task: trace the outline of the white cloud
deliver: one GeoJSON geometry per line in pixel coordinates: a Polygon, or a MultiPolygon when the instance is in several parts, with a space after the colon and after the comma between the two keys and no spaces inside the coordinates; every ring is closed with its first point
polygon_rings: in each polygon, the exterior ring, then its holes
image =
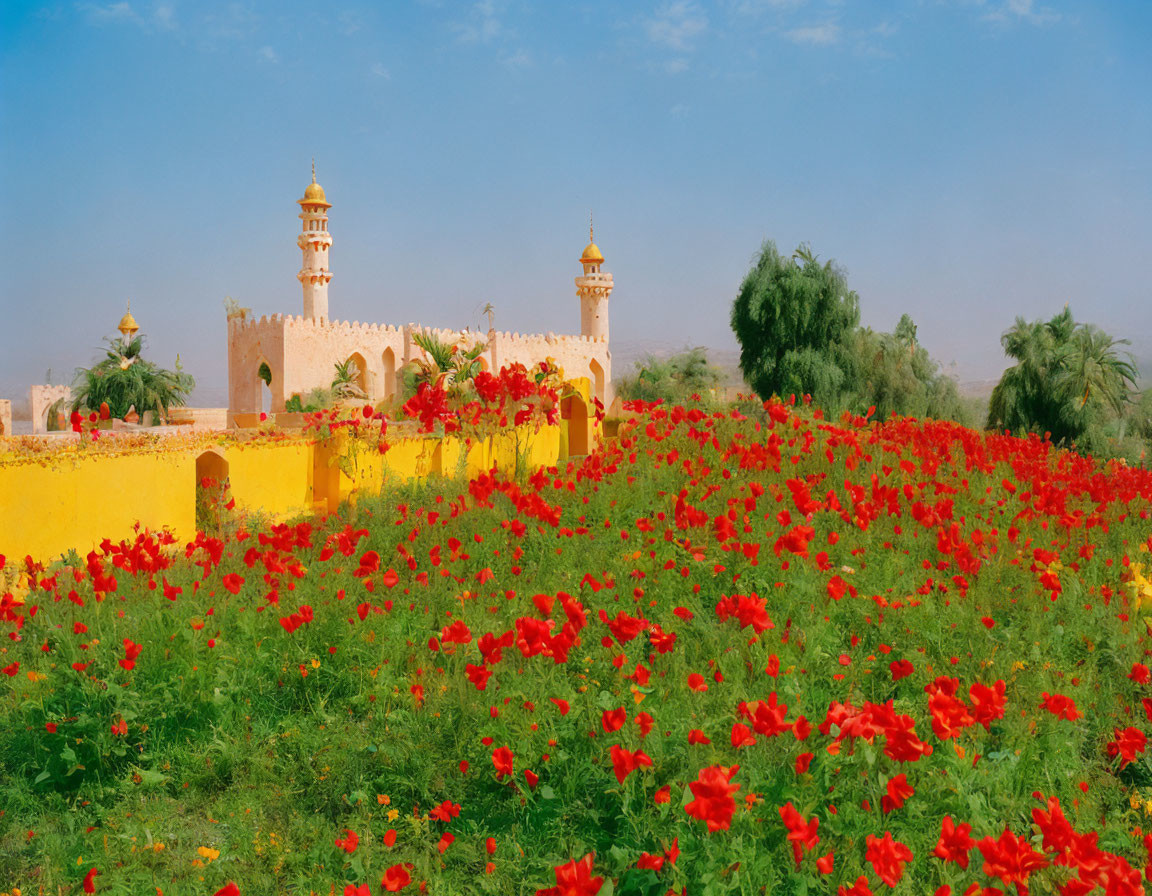
{"type": "Polygon", "coordinates": [[[171,3],[157,2],[152,8],[150,13],[145,14],[135,8],[130,2],[122,1],[105,4],[87,3],[78,4],[76,8],[88,16],[90,21],[97,24],[133,24],[146,30],[175,31],[177,27],[174,8],[171,3]]]}
{"type": "Polygon", "coordinates": [[[818,25],[799,27],[784,32],[784,36],[793,43],[811,46],[827,46],[837,43],[840,38],[840,28],[838,24],[830,22],[818,25]]]}
{"type": "Polygon", "coordinates": [[[265,45],[259,49],[258,53],[261,58],[271,63],[278,63],[279,59],[278,55],[272,47],[265,45]]]}
{"type": "Polygon", "coordinates": [[[692,0],[670,0],[657,8],[653,17],[645,21],[644,25],[646,34],[651,42],[678,51],[690,51],[692,40],[707,29],[708,18],[692,0]]]}
{"type": "Polygon", "coordinates": [[[478,0],[472,7],[464,20],[453,24],[452,28],[456,31],[460,41],[466,43],[488,43],[505,34],[506,29],[499,15],[499,11],[495,0],[478,0]]]}
{"type": "Polygon", "coordinates": [[[174,7],[168,3],[159,3],[154,6],[152,16],[152,21],[160,30],[169,31],[173,31],[177,29],[177,25],[174,7]]]}
{"type": "Polygon", "coordinates": [[[390,72],[382,63],[376,62],[370,68],[370,73],[375,76],[386,80],[390,80],[391,76],[390,72]]]}
{"type": "Polygon", "coordinates": [[[518,49],[514,53],[501,55],[499,60],[501,64],[508,68],[517,69],[531,66],[533,62],[531,55],[526,51],[522,49],[518,49]]]}
{"type": "Polygon", "coordinates": [[[100,23],[129,22],[142,25],[143,20],[128,2],[117,2],[105,5],[86,3],[79,6],[94,21],[100,23]]]}
{"type": "Polygon", "coordinates": [[[758,16],[773,10],[795,9],[806,4],[807,0],[730,0],[728,6],[734,14],[744,16],[758,16]]]}

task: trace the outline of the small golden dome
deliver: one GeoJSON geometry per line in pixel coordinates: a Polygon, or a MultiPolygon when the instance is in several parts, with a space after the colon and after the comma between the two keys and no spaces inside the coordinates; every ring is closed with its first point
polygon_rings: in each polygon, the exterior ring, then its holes
{"type": "Polygon", "coordinates": [[[600,250],[594,242],[590,242],[584,250],[580,260],[583,264],[596,263],[602,263],[604,259],[600,250]]]}
{"type": "Polygon", "coordinates": [[[313,161],[312,182],[307,187],[304,194],[304,198],[297,202],[302,205],[315,205],[327,208],[331,207],[331,203],[327,203],[325,194],[323,188],[316,182],[315,171],[315,166],[313,161]]]}
{"type": "Polygon", "coordinates": [[[139,330],[139,326],[132,315],[129,308],[119,322],[117,329],[126,337],[131,338],[134,333],[139,330]]]}

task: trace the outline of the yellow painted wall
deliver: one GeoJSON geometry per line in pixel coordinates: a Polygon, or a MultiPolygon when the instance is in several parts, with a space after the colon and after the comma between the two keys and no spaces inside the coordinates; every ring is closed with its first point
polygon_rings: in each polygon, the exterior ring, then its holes
{"type": "Polygon", "coordinates": [[[181,450],[168,452],[153,451],[119,455],[102,453],[84,457],[66,456],[53,463],[32,462],[0,464],[0,553],[12,558],[50,559],[73,548],[84,555],[106,537],[116,541],[133,537],[133,526],[137,521],[155,531],[167,526],[180,538],[190,538],[195,532],[195,451],[181,450]]]}
{"type": "Polygon", "coordinates": [[[154,531],[167,527],[181,540],[191,539],[195,534],[196,461],[207,450],[227,461],[230,490],[238,511],[265,515],[278,520],[313,511],[330,512],[357,494],[378,493],[387,483],[435,475],[475,475],[494,466],[508,474],[516,468],[517,437],[526,468],[557,465],[563,446],[561,427],[546,426],[535,432],[528,426],[467,447],[459,439],[399,438],[384,455],[361,449],[353,475],[329,462],[331,448],[296,437],[277,441],[225,441],[207,446],[154,447],[136,452],[93,452],[87,455],[64,454],[0,462],[0,554],[18,560],[27,555],[46,561],[74,548],[83,555],[106,537],[116,541],[132,537],[136,521],[154,531]]]}
{"type": "Polygon", "coordinates": [[[313,445],[307,441],[293,439],[272,443],[235,443],[224,446],[223,454],[229,465],[230,490],[239,511],[262,514],[281,520],[313,509],[313,445]]]}

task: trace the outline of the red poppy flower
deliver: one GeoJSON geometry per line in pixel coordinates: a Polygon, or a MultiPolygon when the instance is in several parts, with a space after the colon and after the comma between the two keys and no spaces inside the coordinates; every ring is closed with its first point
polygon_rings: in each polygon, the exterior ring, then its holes
{"type": "Polygon", "coordinates": [[[493,751],[492,756],[492,760],[498,779],[508,776],[513,775],[513,762],[514,754],[506,745],[493,751]]]}
{"type": "Polygon", "coordinates": [[[359,841],[358,835],[352,830],[346,829],[344,838],[336,838],[335,843],[337,848],[349,854],[354,853],[358,847],[359,841]]]}
{"type": "Polygon", "coordinates": [[[610,753],[615,775],[619,783],[623,783],[629,774],[641,767],[651,767],[653,763],[650,757],[642,751],[630,751],[617,744],[610,747],[610,753]]]}
{"type": "Polygon", "coordinates": [[[229,882],[222,888],[215,893],[214,896],[240,896],[240,891],[238,886],[233,882],[229,882]]]}
{"type": "Polygon", "coordinates": [[[901,773],[888,781],[885,795],[882,796],[881,804],[883,813],[888,813],[903,806],[904,802],[915,792],[913,787],[908,783],[906,774],[901,773]]]}
{"type": "Polygon", "coordinates": [[[627,719],[627,713],[625,708],[621,707],[611,710],[607,710],[602,713],[602,724],[603,730],[607,733],[612,733],[619,730],[625,723],[627,719]]]}
{"type": "Polygon", "coordinates": [[[97,869],[93,867],[88,871],[83,880],[82,885],[83,892],[89,894],[95,893],[95,888],[94,879],[99,873],[97,869]]]}
{"type": "Polygon", "coordinates": [[[386,870],[380,884],[384,890],[388,892],[398,892],[406,888],[411,882],[411,877],[405,865],[401,864],[396,864],[386,870]]]}
{"type": "Polygon", "coordinates": [[[238,594],[245,582],[245,578],[235,573],[229,573],[224,576],[222,582],[224,588],[234,595],[238,594]]]}
{"type": "Polygon", "coordinates": [[[913,852],[902,842],[894,841],[890,831],[886,831],[882,839],[870,834],[865,838],[866,848],[865,861],[871,863],[876,874],[887,886],[895,887],[904,874],[904,866],[913,859],[913,852]]]}
{"type": "Polygon", "coordinates": [[[690,783],[689,787],[695,799],[685,806],[685,810],[690,816],[706,822],[710,833],[719,830],[727,830],[737,807],[733,796],[740,788],[739,784],[731,783],[731,779],[738,770],[739,766],[724,767],[718,766],[709,766],[700,770],[696,781],[690,783]]]}
{"type": "Polygon", "coordinates": [[[1016,883],[1020,894],[1027,894],[1027,880],[1033,871],[1047,867],[1050,861],[1030,846],[1026,838],[1016,836],[1006,827],[998,839],[987,836],[976,844],[984,858],[983,870],[986,875],[998,877],[1004,884],[1016,883]]]}
{"type": "Polygon", "coordinates": [[[932,854],[946,862],[956,862],[962,869],[967,869],[969,864],[969,852],[975,846],[975,842],[970,835],[972,828],[970,824],[964,823],[956,825],[951,816],[945,816],[942,821],[941,835],[932,854]]]}
{"type": "Polygon", "coordinates": [[[593,854],[589,853],[580,861],[572,860],[563,865],[555,867],[556,887],[537,889],[536,896],[596,896],[603,884],[603,877],[592,877],[593,861],[593,854]]]}

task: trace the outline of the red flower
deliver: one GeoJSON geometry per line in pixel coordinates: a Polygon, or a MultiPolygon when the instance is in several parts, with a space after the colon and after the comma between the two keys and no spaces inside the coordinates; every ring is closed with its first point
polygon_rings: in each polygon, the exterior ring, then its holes
{"type": "Polygon", "coordinates": [[[1145,751],[1147,736],[1139,729],[1130,726],[1126,729],[1114,728],[1114,740],[1107,744],[1107,752],[1110,757],[1120,756],[1121,760],[1121,769],[1136,759],[1137,755],[1145,751]]]}
{"type": "Polygon", "coordinates": [[[336,847],[350,854],[354,853],[358,846],[359,840],[358,836],[354,831],[346,829],[345,834],[345,838],[336,838],[335,843],[336,847]]]}
{"type": "Polygon", "coordinates": [[[602,724],[603,730],[607,733],[612,733],[618,730],[625,724],[627,717],[627,711],[622,707],[615,709],[602,712],[602,724]]]}
{"type": "Polygon", "coordinates": [[[695,799],[685,806],[685,810],[690,816],[706,822],[709,832],[729,829],[736,807],[733,796],[741,786],[730,782],[739,767],[708,766],[700,770],[697,780],[688,785],[695,799]]]}
{"type": "Polygon", "coordinates": [[[711,744],[711,740],[699,729],[693,729],[688,732],[688,742],[690,745],[701,744],[711,744]]]}
{"type": "Polygon", "coordinates": [[[592,877],[593,853],[588,853],[581,861],[572,860],[563,865],[555,867],[556,887],[536,890],[536,896],[596,896],[603,884],[603,877],[592,877]]]}
{"type": "Polygon", "coordinates": [[[396,864],[386,870],[382,879],[381,884],[382,888],[388,892],[399,892],[408,886],[411,882],[411,877],[405,865],[401,864],[396,864]]]}
{"type": "Polygon", "coordinates": [[[913,664],[907,660],[898,660],[890,663],[890,670],[893,681],[897,681],[913,674],[914,670],[913,664]]]}
{"type": "Polygon", "coordinates": [[[235,573],[229,573],[223,577],[222,583],[225,589],[234,595],[238,594],[245,581],[245,578],[235,573]]]}
{"type": "Polygon", "coordinates": [[[222,888],[215,893],[214,896],[240,896],[240,891],[237,885],[233,882],[229,882],[222,888]]]}
{"type": "Polygon", "coordinates": [[[95,893],[95,887],[94,880],[99,872],[94,866],[87,873],[83,880],[82,887],[84,893],[90,894],[95,893]]]}
{"type": "Polygon", "coordinates": [[[127,725],[124,719],[121,718],[117,721],[112,723],[111,728],[111,733],[114,735],[122,736],[127,734],[127,725]]]}
{"type": "Polygon", "coordinates": [[[1033,849],[1025,837],[1017,837],[1007,827],[996,841],[988,835],[976,844],[984,857],[983,871],[986,875],[998,877],[1004,884],[1015,883],[1021,896],[1027,896],[1027,879],[1033,871],[1047,867],[1049,861],[1041,854],[1033,849]]]}
{"type": "Polygon", "coordinates": [[[690,673],[687,678],[688,686],[692,691],[704,692],[708,690],[708,686],[701,674],[697,673],[690,673]]]}
{"type": "Polygon", "coordinates": [[[1070,721],[1075,721],[1082,717],[1082,713],[1078,711],[1074,701],[1065,695],[1042,692],[1043,701],[1039,707],[1047,710],[1058,717],[1070,721]]]}
{"type": "Polygon", "coordinates": [[[951,816],[945,816],[942,821],[941,835],[932,854],[947,862],[956,862],[962,869],[967,869],[969,864],[969,853],[976,843],[970,836],[971,824],[963,823],[957,826],[951,816]]]}
{"type": "Polygon", "coordinates": [[[788,831],[787,838],[792,845],[795,865],[799,868],[804,850],[810,851],[818,845],[820,838],[817,833],[819,825],[819,819],[814,816],[806,821],[790,801],[779,809],[780,816],[788,831]]]}
{"type": "Polygon", "coordinates": [[[902,842],[894,841],[889,830],[882,839],[870,834],[865,838],[866,848],[865,860],[872,864],[875,873],[887,886],[895,887],[904,874],[904,865],[913,859],[913,852],[902,842]]]}
{"type": "Polygon", "coordinates": [[[651,767],[653,763],[650,757],[642,751],[630,751],[618,745],[612,745],[610,752],[615,775],[619,783],[623,783],[630,773],[641,767],[651,767]]]}
{"type": "Polygon", "coordinates": [[[514,754],[506,745],[493,751],[492,756],[492,761],[498,778],[502,778],[513,774],[513,762],[514,754]]]}
{"type": "Polygon", "coordinates": [[[655,792],[654,797],[654,802],[657,804],[665,804],[670,802],[670,786],[666,785],[655,792]]]}
{"type": "Polygon", "coordinates": [[[454,803],[446,799],[438,806],[432,809],[429,813],[430,818],[446,822],[448,822],[459,816],[461,808],[459,804],[454,803]]]}
{"type": "Polygon", "coordinates": [[[906,774],[902,773],[888,781],[886,792],[881,801],[882,811],[886,813],[901,808],[906,800],[915,793],[915,789],[908,783],[906,774]]]}
{"type": "Polygon", "coordinates": [[[565,716],[569,713],[570,709],[569,703],[565,700],[560,698],[550,698],[552,702],[556,705],[562,716],[565,716]]]}

